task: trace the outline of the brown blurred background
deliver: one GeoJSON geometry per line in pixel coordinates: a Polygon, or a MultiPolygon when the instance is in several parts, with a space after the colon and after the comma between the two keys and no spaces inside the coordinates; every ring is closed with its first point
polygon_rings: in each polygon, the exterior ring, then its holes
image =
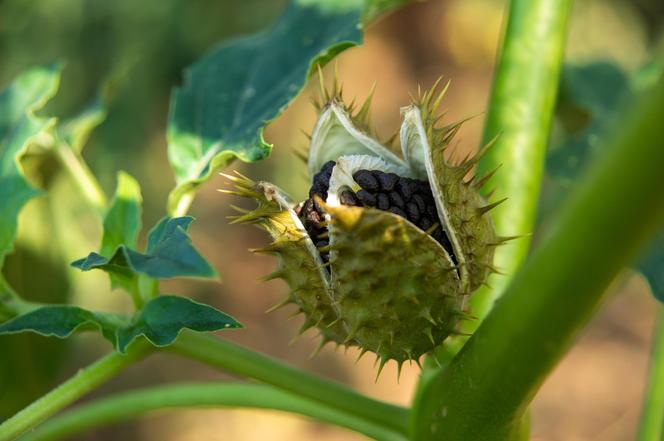
{"type": "MultiPolygon", "coordinates": [[[[62,90],[48,111],[63,116],[74,113],[94,96],[103,79],[112,76],[108,118],[95,132],[84,154],[110,195],[118,168],[127,170],[141,181],[144,199],[144,225],[150,226],[163,215],[167,194],[173,183],[166,156],[165,127],[170,89],[180,81],[182,69],[226,37],[261,29],[277,16],[285,1],[253,0],[215,2],[174,0],[147,2],[86,0],[6,0],[0,3],[0,83],[4,84],[28,65],[66,59],[62,90]]],[[[441,75],[453,82],[444,104],[449,120],[478,115],[467,123],[460,134],[460,148],[477,149],[506,2],[495,0],[433,0],[406,7],[368,27],[364,46],[346,51],[337,59],[346,97],[364,97],[375,80],[377,86],[372,117],[379,133],[387,137],[399,126],[399,107],[405,105],[419,84],[427,88],[441,75]]],[[[356,364],[357,351],[326,348],[315,358],[308,357],[318,344],[312,332],[289,344],[302,320],[287,310],[264,314],[287,293],[282,281],[262,283],[256,280],[274,267],[274,259],[249,253],[246,249],[266,244],[268,238],[250,226],[228,226],[229,204],[244,203],[214,191],[228,184],[217,177],[201,191],[190,212],[198,219],[191,231],[195,243],[221,273],[222,283],[179,281],[163,283],[163,292],[188,295],[221,308],[246,325],[246,329],[222,335],[307,370],[336,379],[374,397],[408,405],[417,379],[418,368],[406,366],[398,382],[394,365],[388,365],[376,383],[374,361],[368,355],[356,364]]],[[[643,279],[627,271],[614,285],[612,295],[537,396],[532,409],[532,439],[537,441],[628,440],[634,437],[641,404],[655,304],[643,279]]],[[[75,186],[48,164],[33,178],[53,196],[33,200],[22,214],[17,252],[9,259],[4,273],[25,297],[49,302],[66,301],[97,309],[128,311],[131,303],[120,291],[111,291],[104,273],[77,273],[66,264],[96,248],[102,232],[93,212],[75,199],[75,186]]],[[[191,410],[166,412],[82,435],[79,440],[219,440],[361,440],[360,435],[276,412],[240,410],[191,410]]],[[[574,7],[566,61],[576,63],[606,60],[631,73],[646,61],[662,29],[664,5],[660,0],[617,1],[577,0],[574,7]]],[[[0,419],[8,416],[111,348],[98,335],[84,334],[64,343],[33,336],[0,337],[0,419]]],[[[250,165],[236,163],[231,166],[252,177],[273,181],[299,200],[308,190],[305,167],[293,152],[307,147],[301,130],[310,131],[316,118],[308,97],[318,92],[309,86],[283,116],[270,126],[265,137],[276,145],[272,156],[262,163],[250,165]]],[[[119,390],[182,380],[212,380],[229,378],[215,371],[172,355],[157,355],[134,367],[86,399],[103,396],[119,390]]]]}

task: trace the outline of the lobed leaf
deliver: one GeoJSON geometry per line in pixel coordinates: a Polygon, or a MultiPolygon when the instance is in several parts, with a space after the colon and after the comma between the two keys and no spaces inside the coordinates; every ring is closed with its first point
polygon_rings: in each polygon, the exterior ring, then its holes
{"type": "Polygon", "coordinates": [[[212,267],[196,250],[186,232],[193,218],[189,216],[173,218],[167,216],[160,220],[156,226],[149,233],[146,253],[141,253],[124,244],[118,246],[112,254],[108,257],[92,252],[85,258],[75,261],[71,265],[76,268],[86,271],[93,269],[100,269],[116,275],[122,278],[127,282],[140,273],[156,279],[162,279],[185,276],[192,277],[212,278],[217,277],[217,273],[212,267]]]}
{"type": "Polygon", "coordinates": [[[79,307],[63,305],[54,305],[41,307],[0,325],[0,335],[33,332],[48,337],[69,338],[74,332],[88,330],[99,330],[106,339],[110,341],[118,352],[124,353],[131,342],[139,336],[145,336],[154,346],[163,347],[174,342],[181,331],[187,329],[202,332],[239,328],[243,326],[230,316],[210,306],[198,303],[188,298],[175,296],[160,296],[150,300],[132,321],[125,316],[108,313],[90,311],[79,307]]]}
{"type": "Polygon", "coordinates": [[[201,332],[240,328],[243,326],[230,316],[210,306],[198,303],[188,298],[173,296],[159,296],[146,304],[131,325],[118,329],[117,336],[117,349],[123,354],[128,346],[135,338],[141,335],[145,336],[152,344],[158,347],[167,346],[174,342],[181,331],[185,328],[201,332]]]}
{"type": "MultiPolygon", "coordinates": [[[[117,248],[124,245],[135,249],[137,239],[141,226],[141,210],[142,198],[138,182],[129,175],[123,172],[118,173],[116,193],[104,218],[103,225],[104,229],[100,251],[101,255],[112,255],[117,248]]],[[[138,291],[137,280],[133,273],[123,273],[109,272],[112,288],[121,287],[132,294],[138,291]]]]}
{"type": "Polygon", "coordinates": [[[60,65],[55,64],[31,69],[21,74],[5,89],[0,94],[0,266],[6,255],[11,250],[17,227],[17,216],[25,203],[39,193],[26,180],[20,165],[20,158],[25,152],[30,141],[45,131],[54,124],[54,118],[42,118],[35,116],[34,112],[42,108],[49,99],[53,97],[58,89],[61,69],[60,65]]]}
{"type": "Polygon", "coordinates": [[[103,255],[110,255],[119,245],[125,245],[132,248],[136,248],[136,242],[141,226],[141,210],[142,198],[138,182],[132,177],[126,173],[121,171],[117,177],[117,185],[115,194],[109,209],[104,218],[103,225],[104,229],[100,253],[103,255]]]}
{"type": "Polygon", "coordinates": [[[275,24],[265,32],[236,40],[223,45],[185,71],[184,84],[172,94],[168,133],[169,160],[175,173],[177,185],[169,197],[169,212],[174,212],[181,197],[205,181],[236,157],[249,163],[265,158],[273,147],[263,139],[263,128],[271,120],[280,114],[299,92],[315,64],[325,64],[340,52],[361,42],[361,30],[359,24],[362,12],[362,2],[315,2],[301,0],[290,4],[275,24]]]}
{"type": "Polygon", "coordinates": [[[17,317],[10,321],[0,325],[0,335],[20,333],[28,331],[49,337],[68,338],[78,330],[98,329],[108,340],[115,342],[115,330],[123,321],[123,317],[107,313],[93,312],[79,307],[64,305],[51,305],[42,307],[17,317]]]}

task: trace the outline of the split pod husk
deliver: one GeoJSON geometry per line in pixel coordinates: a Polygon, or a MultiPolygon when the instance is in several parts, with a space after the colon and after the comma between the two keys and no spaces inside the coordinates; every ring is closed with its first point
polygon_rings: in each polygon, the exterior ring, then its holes
{"type": "Polygon", "coordinates": [[[368,119],[371,96],[357,110],[343,103],[336,81],[331,92],[322,88],[318,119],[311,135],[307,164],[313,180],[309,199],[296,205],[278,187],[266,182],[255,182],[241,175],[229,176],[236,188],[228,192],[255,199],[257,208],[237,216],[234,222],[253,223],[267,230],[274,240],[269,246],[258,251],[278,255],[279,268],[266,279],[283,278],[291,288],[289,296],[277,306],[295,304],[306,318],[301,332],[313,327],[320,331],[322,343],[333,342],[376,353],[382,365],[394,359],[400,365],[407,360],[416,360],[440,344],[457,329],[458,321],[468,315],[463,311],[468,296],[485,282],[493,270],[494,248],[508,238],[497,237],[488,211],[500,202],[489,204],[479,194],[488,177],[469,176],[488,146],[473,156],[454,164],[443,156],[461,123],[439,126],[436,112],[447,88],[437,92],[438,83],[409,106],[401,109],[403,120],[399,133],[400,155],[372,136],[368,119]]]}

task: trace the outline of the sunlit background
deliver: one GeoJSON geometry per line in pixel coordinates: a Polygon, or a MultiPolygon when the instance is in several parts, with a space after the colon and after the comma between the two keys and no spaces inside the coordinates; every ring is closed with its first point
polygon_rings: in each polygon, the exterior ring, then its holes
{"type": "MultiPolygon", "coordinates": [[[[285,6],[285,0],[204,1],[3,0],[0,4],[0,84],[5,85],[19,72],[32,65],[59,60],[67,61],[60,93],[47,111],[62,116],[73,114],[101,92],[108,103],[108,118],[94,133],[83,153],[109,195],[114,190],[116,170],[124,169],[141,181],[144,200],[144,225],[150,226],[164,214],[167,193],[174,184],[166,156],[165,130],[170,92],[181,80],[182,70],[224,39],[265,28],[285,6]]],[[[399,107],[407,104],[419,85],[428,87],[441,75],[453,81],[445,103],[448,121],[473,116],[460,133],[460,148],[476,150],[480,137],[506,2],[495,0],[431,0],[401,9],[367,28],[365,45],[343,52],[337,63],[346,96],[363,98],[375,81],[377,85],[372,116],[379,133],[387,138],[399,125],[399,107]]],[[[402,404],[410,403],[419,369],[406,366],[398,382],[395,366],[389,364],[376,382],[374,360],[368,355],[356,363],[357,351],[327,348],[314,358],[309,357],[317,345],[314,332],[291,342],[302,320],[287,309],[268,314],[264,312],[287,293],[282,281],[258,282],[276,264],[272,258],[252,254],[246,249],[267,244],[267,237],[252,227],[229,225],[230,204],[242,203],[215,190],[228,184],[219,176],[203,188],[190,211],[197,219],[190,232],[195,243],[221,274],[222,283],[190,281],[164,283],[164,292],[191,296],[229,312],[247,327],[222,335],[307,370],[342,382],[372,396],[402,404]]],[[[613,284],[614,293],[541,390],[532,406],[533,441],[628,440],[634,438],[643,392],[654,305],[646,283],[640,277],[627,273],[613,284]]],[[[94,309],[130,311],[128,296],[111,289],[103,272],[79,273],[67,265],[97,247],[102,233],[95,213],[77,198],[75,185],[53,164],[45,163],[31,171],[35,184],[48,189],[51,197],[31,200],[20,218],[20,236],[15,254],[9,257],[4,272],[11,283],[29,299],[47,302],[71,302],[94,309]]],[[[364,438],[347,431],[276,412],[227,409],[170,411],[81,435],[80,440],[312,440],[359,440],[364,438]]],[[[610,62],[630,73],[647,61],[662,31],[664,4],[661,0],[577,0],[574,7],[566,55],[568,63],[610,62]]],[[[64,342],[33,336],[0,337],[0,421],[112,348],[101,337],[87,333],[64,342]]],[[[308,86],[286,113],[270,126],[265,137],[276,145],[272,157],[254,166],[236,163],[231,166],[252,177],[273,181],[299,200],[309,191],[305,167],[293,152],[307,148],[302,130],[310,132],[316,115],[308,99],[318,91],[308,86]]],[[[185,380],[225,379],[222,374],[190,361],[164,354],[154,356],[125,372],[86,399],[136,387],[185,380]]],[[[331,78],[333,66],[325,70],[331,78]]]]}

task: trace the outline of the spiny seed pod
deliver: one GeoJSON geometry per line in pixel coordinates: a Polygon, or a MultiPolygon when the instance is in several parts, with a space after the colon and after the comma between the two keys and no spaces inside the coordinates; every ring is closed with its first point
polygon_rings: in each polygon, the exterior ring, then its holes
{"type": "Polygon", "coordinates": [[[456,164],[447,161],[443,154],[462,123],[438,127],[436,111],[447,88],[436,94],[437,85],[411,105],[402,109],[403,119],[399,134],[400,155],[371,135],[368,119],[370,96],[357,111],[344,104],[335,82],[331,93],[322,88],[319,116],[311,137],[307,165],[313,181],[308,200],[295,205],[277,186],[264,182],[254,182],[241,175],[227,177],[235,182],[236,189],[228,192],[255,199],[259,207],[236,217],[235,222],[254,223],[268,231],[275,241],[269,246],[258,251],[279,256],[279,269],[266,278],[284,278],[292,292],[279,306],[294,303],[305,316],[302,332],[314,326],[320,331],[323,345],[330,341],[376,353],[383,365],[392,358],[400,366],[406,360],[417,360],[455,332],[459,320],[468,316],[464,311],[466,298],[485,282],[493,267],[494,247],[508,239],[496,236],[488,211],[502,201],[487,205],[478,191],[489,177],[467,177],[486,149],[456,164]]]}

